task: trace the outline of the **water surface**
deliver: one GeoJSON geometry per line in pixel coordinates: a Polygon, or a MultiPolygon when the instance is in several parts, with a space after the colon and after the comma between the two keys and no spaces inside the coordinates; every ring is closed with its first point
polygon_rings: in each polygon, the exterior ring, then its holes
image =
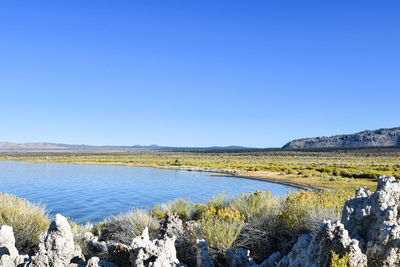
{"type": "Polygon", "coordinates": [[[82,223],[89,221],[99,221],[111,215],[115,215],[129,210],[134,207],[145,208],[151,208],[154,204],[167,202],[176,198],[189,199],[197,203],[206,201],[216,194],[225,193],[231,195],[252,192],[256,190],[270,190],[273,195],[284,195],[291,187],[283,185],[254,180],[229,177],[216,177],[204,172],[165,170],[147,167],[137,167],[106,165],[85,165],[50,163],[39,163],[0,161],[0,193],[11,193],[27,199],[32,202],[45,204],[52,214],[60,213],[65,216],[75,218],[77,222],[82,223]]]}

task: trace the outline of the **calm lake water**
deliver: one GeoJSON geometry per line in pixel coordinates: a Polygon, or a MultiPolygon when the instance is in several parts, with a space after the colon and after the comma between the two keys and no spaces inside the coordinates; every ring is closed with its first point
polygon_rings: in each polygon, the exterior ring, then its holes
{"type": "Polygon", "coordinates": [[[45,204],[52,214],[60,213],[65,216],[74,218],[79,223],[99,221],[111,215],[115,215],[129,210],[134,207],[145,208],[151,208],[154,204],[167,202],[176,198],[189,199],[197,203],[206,201],[216,194],[226,193],[232,196],[257,190],[270,190],[273,195],[282,195],[292,188],[288,186],[253,180],[228,177],[220,177],[210,176],[211,173],[169,170],[164,170],[146,167],[135,167],[104,165],[84,165],[49,163],[9,162],[0,160],[0,193],[11,193],[27,199],[32,202],[45,204]]]}

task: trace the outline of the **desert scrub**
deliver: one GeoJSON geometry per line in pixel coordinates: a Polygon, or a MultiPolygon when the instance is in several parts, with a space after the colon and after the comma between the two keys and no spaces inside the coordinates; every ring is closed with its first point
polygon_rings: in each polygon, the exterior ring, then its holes
{"type": "Polygon", "coordinates": [[[22,253],[31,253],[35,251],[37,247],[40,234],[48,229],[50,222],[48,214],[43,206],[33,204],[25,199],[14,196],[16,195],[2,194],[0,192],[0,225],[8,225],[13,227],[13,229],[16,241],[16,248],[22,253]]]}
{"type": "Polygon", "coordinates": [[[281,212],[281,199],[277,197],[271,197],[271,192],[257,191],[254,193],[242,194],[242,195],[232,199],[230,202],[230,207],[243,213],[246,219],[241,231],[233,246],[236,249],[240,247],[250,250],[254,259],[259,262],[264,261],[267,257],[281,248],[279,245],[277,235],[279,235],[279,222],[278,218],[281,212]]]}
{"type": "Polygon", "coordinates": [[[254,259],[260,262],[276,251],[280,251],[285,254],[288,253],[301,234],[312,234],[316,232],[324,220],[335,220],[340,219],[342,208],[349,195],[345,193],[328,191],[315,192],[305,191],[290,191],[284,198],[271,197],[270,194],[260,191],[256,191],[256,193],[245,194],[231,201],[231,206],[243,212],[246,216],[246,221],[234,245],[235,248],[242,247],[250,250],[254,259]]]}
{"type": "Polygon", "coordinates": [[[235,211],[227,207],[221,209],[217,209],[211,205],[204,205],[202,209],[201,215],[201,219],[197,221],[197,225],[194,232],[196,239],[205,239],[211,247],[224,251],[225,249],[230,248],[235,241],[239,234],[243,226],[245,218],[239,211],[235,211]]]}
{"type": "Polygon", "coordinates": [[[212,206],[217,210],[225,208],[228,204],[230,200],[226,194],[222,193],[214,196],[205,204],[208,206],[212,206]]]}
{"type": "Polygon", "coordinates": [[[82,250],[83,255],[87,256],[88,254],[89,256],[88,244],[85,237],[85,233],[88,232],[92,232],[95,227],[95,225],[89,222],[83,225],[81,224],[76,223],[74,219],[70,217],[66,217],[67,221],[68,221],[71,228],[71,231],[73,235],[74,242],[77,246],[78,244],[82,250]]]}
{"type": "Polygon", "coordinates": [[[96,222],[92,224],[92,228],[88,231],[90,232],[95,236],[100,237],[103,230],[104,230],[106,223],[107,225],[107,220],[105,220],[101,222],[96,222]]]}
{"type": "Polygon", "coordinates": [[[264,192],[266,191],[258,191],[258,189],[255,193],[251,192],[246,194],[241,194],[241,195],[231,199],[229,202],[229,207],[242,213],[248,219],[250,218],[263,216],[266,213],[271,213],[276,210],[279,204],[279,197],[272,197],[270,191],[264,192]]]}
{"type": "Polygon", "coordinates": [[[150,236],[153,236],[157,232],[159,228],[159,224],[158,220],[152,217],[149,211],[138,209],[136,209],[120,215],[116,217],[112,217],[103,225],[100,237],[100,240],[108,241],[112,241],[129,245],[134,237],[141,235],[145,227],[148,227],[150,236]]]}
{"type": "Polygon", "coordinates": [[[151,211],[151,215],[155,218],[159,220],[160,220],[164,219],[167,213],[174,213],[178,215],[181,220],[185,222],[186,221],[192,219],[191,216],[191,207],[193,206],[193,202],[180,198],[178,198],[167,203],[161,204],[156,204],[151,211]]]}
{"type": "Polygon", "coordinates": [[[301,190],[302,191],[289,193],[284,199],[282,205],[282,211],[279,217],[281,223],[286,227],[294,229],[304,228],[313,231],[317,229],[323,220],[335,220],[340,219],[342,209],[345,202],[351,195],[344,192],[336,192],[327,190],[318,192],[305,191],[301,190]]]}
{"type": "Polygon", "coordinates": [[[333,251],[331,253],[331,258],[330,262],[329,267],[353,267],[349,260],[349,256],[350,255],[346,254],[342,257],[341,257],[333,251]]]}

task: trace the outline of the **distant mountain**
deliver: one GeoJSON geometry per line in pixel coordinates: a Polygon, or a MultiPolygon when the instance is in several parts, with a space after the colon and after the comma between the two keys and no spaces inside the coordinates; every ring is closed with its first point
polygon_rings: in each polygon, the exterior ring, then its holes
{"type": "Polygon", "coordinates": [[[35,142],[27,143],[20,143],[4,142],[0,142],[0,150],[116,150],[127,149],[130,147],[116,146],[103,146],[81,145],[75,145],[63,144],[51,143],[41,142],[33,143],[35,142]]]}
{"type": "Polygon", "coordinates": [[[374,130],[368,130],[353,134],[330,136],[332,137],[323,137],[309,138],[297,139],[292,141],[288,143],[283,146],[284,149],[291,149],[314,148],[339,148],[362,147],[400,147],[400,127],[393,128],[374,130]]]}
{"type": "Polygon", "coordinates": [[[78,145],[62,144],[41,142],[35,143],[20,143],[4,142],[0,142],[0,150],[7,151],[36,151],[49,150],[62,151],[66,150],[71,151],[123,151],[144,149],[147,150],[171,150],[178,151],[201,150],[233,150],[248,149],[247,147],[235,146],[228,146],[224,147],[220,146],[206,147],[181,147],[159,146],[155,144],[147,146],[140,145],[128,146],[105,146],[83,145],[78,145]]]}

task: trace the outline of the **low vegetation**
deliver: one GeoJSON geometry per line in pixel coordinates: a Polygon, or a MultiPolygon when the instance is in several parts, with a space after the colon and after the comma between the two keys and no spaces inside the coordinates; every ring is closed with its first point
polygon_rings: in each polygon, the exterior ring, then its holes
{"type": "Polygon", "coordinates": [[[16,243],[16,248],[23,253],[31,253],[37,249],[38,240],[41,233],[47,231],[50,221],[48,214],[43,206],[31,203],[25,199],[12,195],[0,193],[0,225],[8,225],[13,227],[16,243]]]}
{"type": "Polygon", "coordinates": [[[105,222],[101,228],[100,240],[110,241],[119,243],[130,244],[133,238],[141,234],[146,226],[148,227],[150,236],[154,236],[157,231],[159,227],[159,223],[156,219],[152,217],[150,212],[145,210],[135,209],[128,212],[115,217],[111,217],[108,221],[105,222]]]}
{"type": "MultiPolygon", "coordinates": [[[[323,191],[319,192],[303,191],[290,192],[284,197],[271,196],[271,192],[257,191],[232,197],[222,194],[216,196],[205,203],[194,203],[188,200],[180,199],[164,204],[158,204],[151,210],[145,210],[135,209],[127,213],[112,217],[99,224],[80,226],[70,220],[71,226],[75,235],[80,236],[87,230],[99,236],[101,240],[108,242],[117,242],[129,245],[132,239],[141,234],[145,227],[148,227],[153,237],[157,235],[161,222],[167,213],[177,213],[184,223],[185,231],[181,238],[188,239],[187,244],[194,244],[196,239],[205,239],[216,257],[224,252],[228,248],[236,249],[241,248],[249,249],[254,259],[259,262],[265,259],[274,252],[279,251],[283,253],[288,253],[301,234],[314,234],[324,220],[336,220],[340,218],[345,199],[353,195],[343,192],[323,191]]],[[[333,256],[331,261],[335,264],[339,264],[346,259],[337,259],[333,256]]]]}
{"type": "Polygon", "coordinates": [[[332,252],[331,255],[330,267],[353,267],[349,260],[349,256],[350,255],[346,254],[342,257],[341,257],[337,254],[334,252],[332,252]]]}
{"type": "MultiPolygon", "coordinates": [[[[91,232],[99,237],[99,241],[116,242],[129,245],[132,239],[141,234],[145,227],[149,228],[150,235],[154,237],[159,233],[160,223],[167,213],[176,213],[184,223],[184,232],[180,238],[189,239],[186,244],[193,245],[196,239],[205,239],[210,246],[211,252],[213,257],[221,256],[227,248],[237,249],[242,248],[249,249],[253,258],[259,263],[274,252],[279,251],[284,254],[288,253],[301,234],[314,234],[324,220],[336,220],[340,218],[342,209],[346,198],[353,196],[345,191],[293,191],[282,197],[272,196],[270,192],[257,191],[231,197],[221,194],[204,203],[194,203],[188,200],[178,199],[168,203],[156,205],[152,210],[135,209],[95,224],[80,225],[69,219],[76,243],[80,244],[83,252],[88,252],[83,241],[85,232],[91,232]]],[[[37,245],[40,233],[46,231],[49,225],[49,218],[44,208],[12,195],[0,195],[0,225],[11,225],[14,229],[18,249],[27,253],[32,253],[37,245]]],[[[331,259],[331,266],[348,266],[348,259],[332,254],[331,259]]]]}

